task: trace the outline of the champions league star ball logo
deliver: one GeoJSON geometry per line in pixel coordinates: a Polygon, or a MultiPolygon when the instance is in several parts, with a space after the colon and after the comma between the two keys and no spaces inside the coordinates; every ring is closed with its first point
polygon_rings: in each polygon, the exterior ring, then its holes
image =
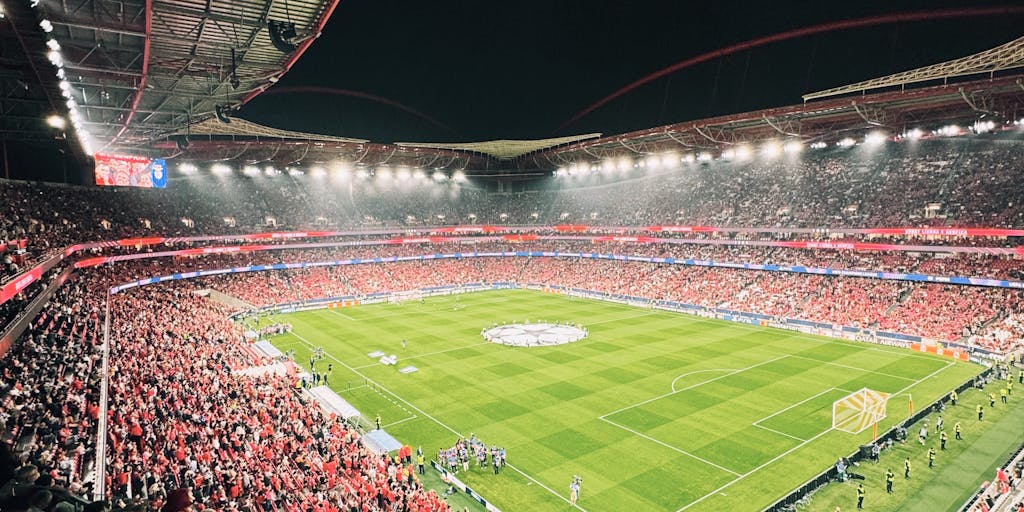
{"type": "Polygon", "coordinates": [[[164,170],[163,166],[158,164],[154,164],[153,169],[153,175],[154,179],[158,181],[163,180],[164,170]]]}

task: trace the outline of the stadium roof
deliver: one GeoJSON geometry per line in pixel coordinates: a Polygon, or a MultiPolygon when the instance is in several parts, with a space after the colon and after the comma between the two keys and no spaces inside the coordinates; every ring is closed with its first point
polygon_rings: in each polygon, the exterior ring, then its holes
{"type": "Polygon", "coordinates": [[[844,86],[807,94],[803,96],[804,101],[846,94],[936,80],[947,80],[951,78],[972,75],[987,74],[1024,67],[1024,36],[997,47],[961,58],[844,86]]]}
{"type": "Polygon", "coordinates": [[[526,154],[562,145],[600,137],[601,133],[594,133],[581,135],[532,140],[498,140],[470,143],[423,143],[395,142],[398,146],[425,148],[447,149],[474,152],[493,157],[500,160],[507,160],[514,159],[526,154]]]}
{"type": "Polygon", "coordinates": [[[49,69],[45,71],[68,100],[67,108],[84,146],[93,151],[116,152],[129,149],[213,116],[218,105],[231,110],[253,98],[279,79],[319,34],[339,0],[257,0],[241,2],[214,2],[210,0],[85,0],[78,2],[40,1],[34,11],[39,23],[52,39],[49,69]],[[274,44],[267,25],[288,20],[296,25],[294,37],[287,33],[274,44]]]}
{"type": "Polygon", "coordinates": [[[579,161],[592,162],[623,156],[634,157],[673,151],[719,150],[742,144],[750,144],[766,140],[799,140],[806,143],[835,141],[851,135],[858,136],[869,130],[883,130],[893,136],[914,128],[932,129],[944,124],[957,123],[968,126],[983,117],[998,122],[1014,121],[1024,114],[1024,74],[998,78],[830,99],[791,106],[775,108],[691,121],[581,142],[524,156],[522,165],[544,168],[556,168],[571,165],[579,161]]]}

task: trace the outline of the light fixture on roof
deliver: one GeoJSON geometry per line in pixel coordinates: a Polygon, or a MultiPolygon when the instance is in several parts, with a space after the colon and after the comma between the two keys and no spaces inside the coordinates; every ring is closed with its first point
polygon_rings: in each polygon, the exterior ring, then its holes
{"type": "Polygon", "coordinates": [[[783,151],[787,154],[796,154],[800,153],[803,149],[803,143],[797,140],[791,140],[786,142],[783,146],[783,151]]]}
{"type": "Polygon", "coordinates": [[[297,38],[297,32],[294,23],[274,20],[268,21],[268,29],[269,37],[274,47],[283,53],[291,53],[297,49],[297,45],[294,40],[297,38]]]}
{"type": "Polygon", "coordinates": [[[47,47],[51,50],[55,51],[59,51],[61,48],[59,42],[54,39],[48,39],[46,43],[47,47]]]}
{"type": "Polygon", "coordinates": [[[53,26],[51,22],[47,19],[42,19],[39,23],[39,25],[45,33],[49,33],[53,31],[53,26]]]}
{"type": "Polygon", "coordinates": [[[52,50],[48,52],[47,56],[49,60],[54,66],[61,67],[63,66],[63,62],[62,57],[59,51],[55,50],[52,50]]]}
{"type": "Polygon", "coordinates": [[[182,163],[177,166],[180,173],[187,174],[193,174],[198,171],[197,167],[191,163],[182,163]]]}
{"type": "Polygon", "coordinates": [[[769,158],[773,158],[779,156],[782,152],[782,146],[776,141],[768,141],[762,146],[761,153],[762,155],[769,158]]]}
{"type": "Polygon", "coordinates": [[[230,116],[232,112],[232,109],[230,105],[223,104],[215,105],[215,114],[218,121],[225,124],[231,124],[230,116]]]}
{"type": "Polygon", "coordinates": [[[220,163],[212,164],[210,169],[213,174],[218,175],[226,175],[231,172],[231,168],[225,164],[220,163]]]}
{"type": "Polygon", "coordinates": [[[752,156],[753,151],[752,151],[751,147],[745,144],[741,144],[734,149],[734,154],[736,159],[742,161],[750,159],[752,156]]]}
{"type": "Polygon", "coordinates": [[[887,133],[880,131],[872,131],[865,135],[864,143],[875,146],[883,144],[888,138],[887,133]]]}
{"type": "Polygon", "coordinates": [[[900,137],[904,139],[916,140],[920,139],[924,134],[922,130],[918,128],[914,128],[905,132],[900,137]]]}
{"type": "Polygon", "coordinates": [[[436,181],[441,181],[445,180],[446,176],[443,172],[439,171],[435,171],[432,175],[432,178],[436,181]]]}
{"type": "Polygon", "coordinates": [[[849,137],[845,137],[837,142],[836,145],[842,147],[849,147],[853,146],[857,143],[856,142],[853,138],[849,137]]]}
{"type": "Polygon", "coordinates": [[[459,182],[463,182],[467,180],[467,178],[464,172],[460,170],[455,172],[452,177],[454,181],[459,182]]]}
{"type": "Polygon", "coordinates": [[[63,117],[55,114],[47,117],[46,120],[47,125],[58,130],[62,130],[66,127],[67,123],[66,119],[63,117]]]}
{"type": "Polygon", "coordinates": [[[813,149],[822,149],[827,147],[827,143],[826,143],[822,141],[817,141],[812,143],[811,142],[810,147],[813,149]]]}
{"type": "Polygon", "coordinates": [[[260,175],[260,168],[250,165],[243,167],[242,172],[247,176],[253,177],[260,175]]]}

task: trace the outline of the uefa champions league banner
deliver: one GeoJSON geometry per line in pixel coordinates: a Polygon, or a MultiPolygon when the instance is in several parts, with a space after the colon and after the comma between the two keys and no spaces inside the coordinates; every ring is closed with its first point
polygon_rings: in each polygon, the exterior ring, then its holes
{"type": "Polygon", "coordinates": [[[486,257],[535,257],[580,258],[678,265],[711,267],[853,277],[947,284],[1024,289],[1024,282],[1017,281],[917,274],[893,273],[797,266],[768,265],[700,260],[611,254],[547,251],[505,251],[501,252],[475,252],[419,255],[411,256],[362,258],[316,262],[270,264],[170,274],[122,284],[109,289],[111,294],[135,287],[168,281],[224,274],[319,267],[434,260],[486,257]]]}

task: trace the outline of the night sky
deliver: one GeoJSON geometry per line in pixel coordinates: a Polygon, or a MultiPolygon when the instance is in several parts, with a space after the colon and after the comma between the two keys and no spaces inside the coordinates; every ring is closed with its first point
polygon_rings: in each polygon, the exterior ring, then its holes
{"type": "Polygon", "coordinates": [[[799,103],[801,94],[959,57],[1002,44],[1023,34],[1021,17],[989,17],[893,24],[821,34],[766,46],[691,67],[630,92],[561,131],[557,128],[570,117],[612,92],[648,74],[695,55],[754,38],[820,23],[884,14],[969,6],[1019,5],[1019,1],[830,1],[561,1],[555,0],[455,1],[342,0],[320,38],[277,85],[242,109],[240,117],[281,128],[371,139],[375,141],[470,141],[503,138],[538,138],[593,132],[612,134],[705,117],[799,103]],[[351,90],[387,98],[437,120],[432,122],[390,105],[352,97],[282,90],[310,86],[351,90]]]}

